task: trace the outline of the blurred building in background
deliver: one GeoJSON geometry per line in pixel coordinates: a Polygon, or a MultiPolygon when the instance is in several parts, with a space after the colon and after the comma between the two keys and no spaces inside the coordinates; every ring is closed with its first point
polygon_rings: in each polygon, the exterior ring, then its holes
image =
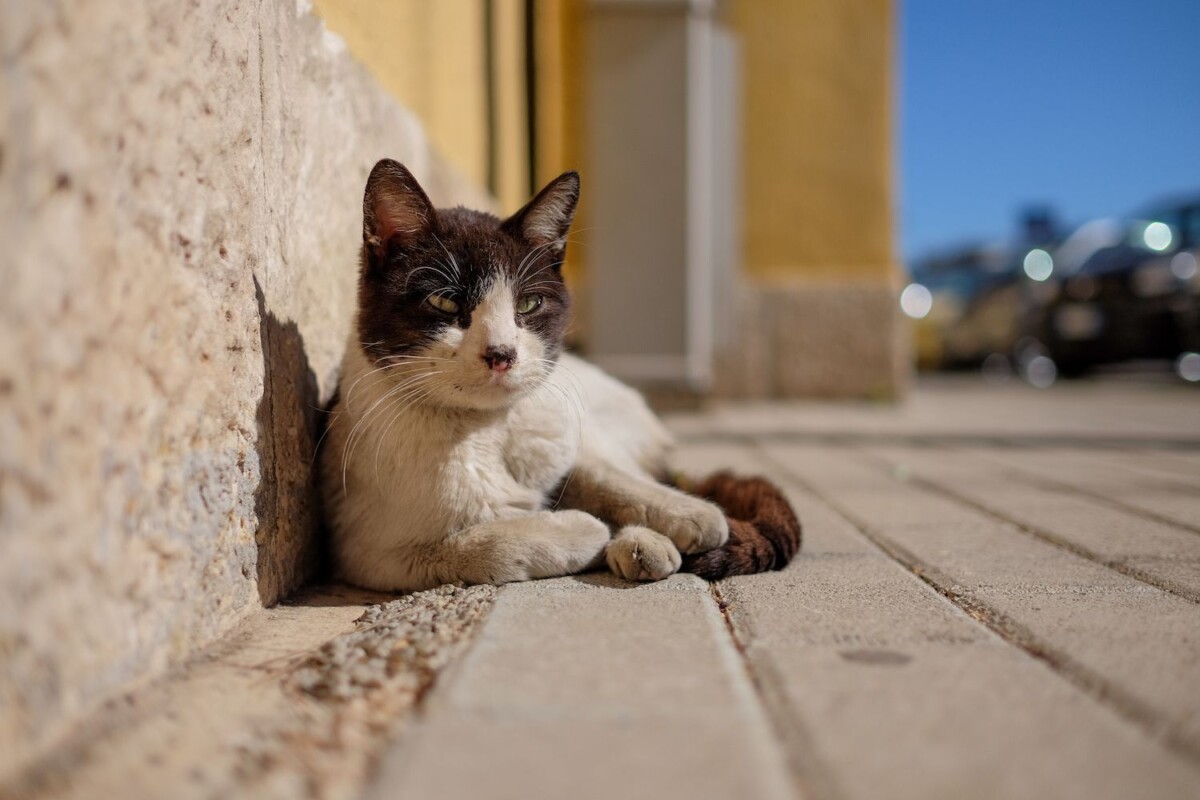
{"type": "Polygon", "coordinates": [[[892,96],[894,9],[888,0],[471,0],[315,0],[316,11],[390,92],[421,118],[435,147],[468,178],[495,194],[503,210],[513,210],[543,183],[567,168],[582,171],[584,190],[568,271],[579,299],[575,340],[582,350],[611,371],[646,388],[753,397],[842,396],[892,397],[903,388],[907,366],[904,330],[897,322],[892,197],[892,96]]]}

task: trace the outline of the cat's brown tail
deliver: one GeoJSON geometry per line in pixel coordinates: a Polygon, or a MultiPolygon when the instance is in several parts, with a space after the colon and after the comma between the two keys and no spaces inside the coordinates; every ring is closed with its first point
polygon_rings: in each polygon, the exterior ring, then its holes
{"type": "Polygon", "coordinates": [[[793,509],[779,488],[765,479],[757,477],[738,477],[728,472],[719,472],[695,484],[685,480],[676,480],[677,487],[715,503],[725,511],[731,533],[726,544],[708,552],[684,556],[681,571],[692,573],[709,580],[781,569],[789,563],[801,546],[802,527],[793,509]]]}

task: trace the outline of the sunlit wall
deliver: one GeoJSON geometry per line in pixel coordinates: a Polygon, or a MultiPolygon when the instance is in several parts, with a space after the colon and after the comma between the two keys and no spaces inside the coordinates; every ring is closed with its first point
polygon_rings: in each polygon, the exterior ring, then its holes
{"type": "Polygon", "coordinates": [[[370,70],[384,86],[421,119],[436,148],[473,181],[492,190],[504,207],[511,208],[527,199],[530,182],[529,114],[526,86],[526,4],[519,0],[315,0],[315,8],[331,31],[344,39],[352,54],[370,70]]]}
{"type": "Polygon", "coordinates": [[[893,13],[891,0],[750,0],[730,4],[731,21],[741,38],[744,66],[745,115],[744,130],[746,268],[755,278],[858,279],[886,279],[893,269],[892,230],[892,113],[893,13]]]}

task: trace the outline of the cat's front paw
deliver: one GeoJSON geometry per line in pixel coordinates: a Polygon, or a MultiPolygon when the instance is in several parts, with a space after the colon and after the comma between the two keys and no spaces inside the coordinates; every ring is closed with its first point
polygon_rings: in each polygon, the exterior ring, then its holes
{"type": "Polygon", "coordinates": [[[606,560],[611,571],[617,576],[629,581],[648,581],[661,580],[678,571],[681,564],[681,555],[671,540],[659,533],[644,527],[628,526],[620,530],[607,547],[606,560]]]}
{"type": "Polygon", "coordinates": [[[592,567],[600,566],[607,547],[610,541],[610,531],[606,524],[594,516],[583,511],[571,510],[564,510],[553,513],[559,528],[554,542],[561,548],[564,562],[563,567],[566,574],[576,573],[592,567]]]}
{"type": "Polygon", "coordinates": [[[722,545],[727,541],[729,533],[727,520],[722,510],[709,502],[681,493],[671,499],[648,510],[647,526],[667,536],[681,553],[695,553],[708,551],[722,545]]]}

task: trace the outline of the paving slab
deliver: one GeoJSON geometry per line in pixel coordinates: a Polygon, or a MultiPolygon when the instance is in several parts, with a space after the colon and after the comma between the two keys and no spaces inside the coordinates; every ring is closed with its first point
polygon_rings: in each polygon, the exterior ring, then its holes
{"type": "Polygon", "coordinates": [[[1105,492],[1112,490],[1127,492],[1167,489],[1186,492],[1200,487],[1200,464],[1192,464],[1179,458],[1181,452],[1170,450],[1149,451],[1124,448],[1087,448],[1037,447],[1016,449],[998,448],[988,456],[996,461],[1010,463],[1006,457],[1011,455],[1019,458],[1013,466],[1039,472],[1052,479],[1056,476],[1073,478],[1078,485],[1093,491],[1105,492]]]}
{"type": "Polygon", "coordinates": [[[1196,477],[1200,477],[1200,451],[1193,449],[1186,451],[1178,451],[1162,452],[1157,450],[1151,451],[1141,451],[1137,454],[1144,458],[1138,460],[1145,464],[1149,460],[1155,468],[1167,468],[1172,472],[1181,475],[1187,474],[1196,477]]]}
{"type": "Polygon", "coordinates": [[[479,797],[781,798],[797,796],[779,744],[775,739],[707,584],[693,576],[682,575],[645,587],[598,575],[505,586],[473,648],[430,700],[422,722],[408,730],[386,758],[368,798],[479,797]]]}
{"type": "Polygon", "coordinates": [[[1184,524],[1200,474],[1200,441],[1177,436],[1200,418],[1194,394],[1160,388],[1067,385],[1048,394],[1012,386],[995,393],[946,383],[902,406],[805,404],[729,408],[671,422],[685,438],[674,465],[699,476],[725,467],[774,479],[786,491],[804,526],[804,547],[787,570],[708,584],[688,574],[644,586],[594,574],[502,587],[446,587],[397,599],[344,590],[316,592],[298,604],[263,611],[166,680],[143,686],[103,710],[22,775],[0,777],[0,798],[177,797],[630,798],[1200,798],[1200,604],[1193,602],[1199,537],[1184,524]],[[1052,484],[1048,476],[1064,469],[1071,483],[1052,484]]]}
{"type": "MultiPolygon", "coordinates": [[[[1149,488],[1159,488],[1164,481],[1171,486],[1200,489],[1200,462],[1192,462],[1180,457],[1184,453],[1174,450],[1163,450],[1131,449],[1127,447],[1095,447],[1085,455],[1092,461],[1135,474],[1134,480],[1144,481],[1143,485],[1149,488]]],[[[1042,452],[1075,454],[1079,452],[1078,447],[1049,447],[1042,452]]]]}
{"type": "MultiPolygon", "coordinates": [[[[993,459],[994,448],[884,448],[872,448],[870,452],[887,460],[895,473],[937,488],[1089,558],[1195,601],[1200,601],[1200,534],[1101,500],[1109,493],[1147,489],[1120,489],[1139,485],[1124,471],[1113,472],[1104,465],[1090,465],[1085,455],[1066,463],[1077,469],[1072,480],[1085,480],[1088,475],[1096,475],[1095,495],[1061,491],[1056,483],[1042,481],[1018,471],[1044,453],[1004,450],[999,458],[993,459]]],[[[924,513],[925,502],[913,508],[918,513],[924,513]]],[[[907,495],[888,494],[902,502],[907,495]]]]}
{"type": "MultiPolygon", "coordinates": [[[[1164,749],[1113,711],[1062,678],[1036,658],[1002,640],[880,551],[834,510],[745,445],[688,444],[677,455],[676,464],[701,474],[728,465],[745,474],[765,474],[782,485],[805,525],[806,544],[792,565],[781,572],[722,580],[717,588],[796,774],[814,797],[972,798],[1198,796],[1200,773],[1194,765],[1164,749]]],[[[821,463],[834,482],[854,473],[835,452],[821,463]]]]}
{"type": "Polygon", "coordinates": [[[1168,472],[1169,466],[1151,474],[1135,462],[1123,463],[1123,457],[1110,451],[1095,453],[1056,449],[1027,449],[1019,450],[993,449],[979,453],[982,458],[1008,466],[1012,470],[1059,491],[1067,489],[1107,501],[1111,505],[1122,506],[1134,512],[1200,533],[1200,476],[1193,476],[1185,468],[1168,472]]]}
{"type": "Polygon", "coordinates": [[[1022,647],[1048,658],[1063,676],[1079,684],[1191,760],[1200,761],[1200,651],[1200,605],[1118,573],[1031,536],[1010,525],[967,507],[978,519],[949,533],[939,522],[945,498],[899,479],[889,488],[878,488],[914,513],[928,504],[933,510],[928,524],[895,524],[878,504],[858,504],[858,494],[839,485],[851,472],[860,472],[865,483],[878,485],[879,475],[892,475],[891,467],[861,457],[848,459],[843,451],[836,481],[827,481],[830,460],[840,456],[830,448],[807,446],[769,446],[767,452],[875,538],[894,548],[898,557],[1022,647]]]}
{"type": "Polygon", "coordinates": [[[810,401],[717,404],[703,415],[672,415],[669,420],[674,431],[684,437],[766,435],[789,438],[837,437],[850,440],[868,437],[923,437],[936,440],[1012,440],[1046,444],[1057,442],[1135,446],[1141,443],[1174,447],[1200,445],[1200,404],[1190,387],[1135,385],[1104,383],[1055,386],[1049,393],[1018,383],[993,387],[978,381],[923,377],[908,398],[896,405],[882,403],[810,401]]]}

